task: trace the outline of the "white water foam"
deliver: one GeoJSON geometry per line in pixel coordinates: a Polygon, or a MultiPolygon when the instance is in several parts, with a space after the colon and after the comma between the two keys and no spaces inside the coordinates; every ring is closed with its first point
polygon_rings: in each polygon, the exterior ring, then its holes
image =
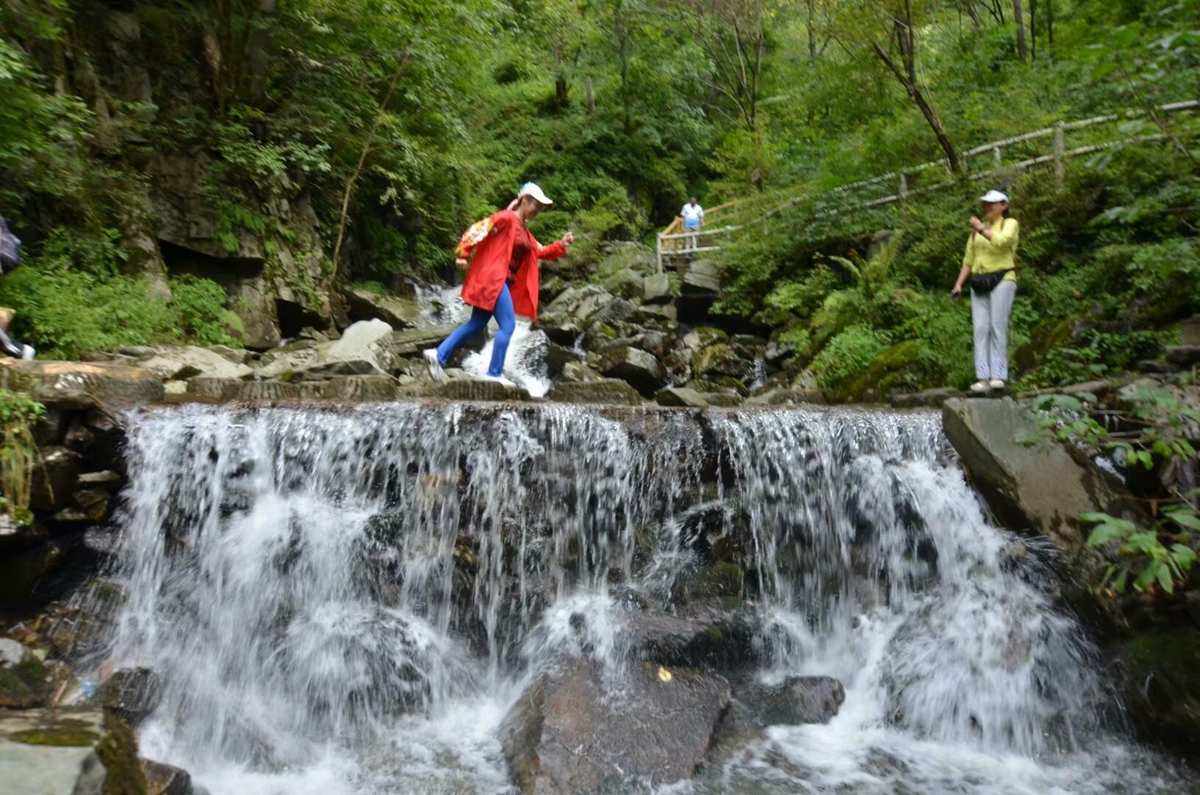
{"type": "Polygon", "coordinates": [[[530,678],[563,653],[595,657],[617,692],[627,651],[620,602],[608,589],[616,581],[669,610],[673,582],[698,565],[697,538],[735,538],[754,554],[746,572],[764,623],[765,682],[797,674],[831,674],[846,684],[846,702],[829,725],[778,727],[726,765],[664,792],[1131,792],[1180,790],[1186,781],[1167,763],[1124,739],[1087,639],[1039,584],[1047,575],[1016,539],[990,525],[945,448],[934,416],[813,411],[712,413],[698,423],[689,413],[659,413],[626,425],[589,410],[554,406],[518,410],[394,405],[344,410],[187,408],[150,411],[131,417],[130,474],[117,571],[129,594],[108,653],[111,665],[148,665],[165,677],[164,703],[141,732],[143,754],[184,767],[215,795],[230,793],[490,793],[510,791],[496,729],[530,678]],[[696,529],[698,515],[718,526],[696,529]]]}

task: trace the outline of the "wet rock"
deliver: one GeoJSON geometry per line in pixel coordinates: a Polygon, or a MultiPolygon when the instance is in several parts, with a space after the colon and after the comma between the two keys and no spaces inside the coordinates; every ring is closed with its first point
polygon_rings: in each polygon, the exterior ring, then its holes
{"type": "Polygon", "coordinates": [[[36,602],[41,585],[65,564],[76,539],[54,537],[20,553],[6,556],[0,556],[0,605],[7,606],[26,605],[36,602]]]}
{"type": "Polygon", "coordinates": [[[117,472],[110,470],[104,470],[100,471],[84,473],[79,475],[77,482],[80,485],[95,488],[114,489],[120,486],[123,481],[122,476],[117,472]]]}
{"type": "Polygon", "coordinates": [[[139,367],[155,374],[164,381],[179,380],[186,380],[195,376],[205,376],[217,378],[239,379],[251,377],[254,371],[248,366],[234,362],[216,352],[205,348],[192,346],[158,347],[153,356],[138,362],[139,367]]]}
{"type": "Polygon", "coordinates": [[[0,387],[25,392],[49,408],[64,409],[86,409],[101,405],[120,406],[145,404],[161,400],[164,394],[162,382],[154,373],[138,368],[105,362],[96,363],[40,361],[23,361],[0,357],[0,387]]]}
{"type": "Polygon", "coordinates": [[[890,400],[892,406],[898,408],[939,407],[947,400],[960,395],[958,391],[951,388],[938,388],[912,393],[892,393],[890,400]]]}
{"type": "Polygon", "coordinates": [[[1200,630],[1185,626],[1161,626],[1122,640],[1113,649],[1110,668],[1122,691],[1123,701],[1135,729],[1141,739],[1184,756],[1193,762],[1200,760],[1200,748],[1195,741],[1200,735],[1200,674],[1195,661],[1200,658],[1200,630]]]}
{"type": "Polygon", "coordinates": [[[99,710],[83,709],[63,709],[52,713],[47,710],[0,710],[0,791],[7,793],[32,793],[56,795],[102,795],[106,772],[94,750],[104,735],[103,718],[99,710]],[[21,789],[8,789],[7,785],[20,782],[21,789]]]}
{"type": "Polygon", "coordinates": [[[795,405],[808,404],[822,404],[826,402],[823,394],[820,390],[812,389],[800,389],[779,387],[754,395],[746,400],[746,405],[771,406],[795,405]]]}
{"type": "MultiPolygon", "coordinates": [[[[942,416],[946,434],[961,458],[965,467],[997,517],[1009,527],[1034,531],[1046,535],[1062,550],[1070,555],[1084,554],[1084,533],[1078,517],[1088,511],[1104,511],[1118,516],[1133,502],[1099,473],[1079,465],[1063,446],[1040,433],[1029,410],[1011,399],[955,399],[945,402],[942,416]]],[[[1089,565],[1099,565],[1092,552],[1088,557],[1089,565]]]]}
{"type": "Polygon", "coordinates": [[[110,493],[102,489],[79,489],[72,494],[70,500],[71,504],[54,514],[54,521],[60,523],[83,524],[97,524],[103,522],[109,516],[110,493]]]}
{"type": "Polygon", "coordinates": [[[618,692],[607,685],[598,662],[572,657],[540,676],[518,700],[501,726],[500,737],[514,783],[522,793],[590,793],[625,790],[638,781],[658,787],[691,777],[703,760],[717,722],[729,702],[729,685],[722,677],[689,669],[663,669],[651,662],[631,665],[618,692]]]}
{"type": "Polygon", "coordinates": [[[151,669],[140,667],[131,669],[122,669],[115,672],[102,684],[100,691],[100,703],[106,708],[114,711],[131,726],[135,728],[156,709],[161,701],[163,688],[161,678],[151,669]]]}
{"type": "Polygon", "coordinates": [[[685,615],[672,615],[650,611],[633,611],[623,616],[625,637],[634,658],[670,667],[697,668],[722,672],[738,670],[752,665],[760,659],[754,647],[755,623],[747,613],[726,611],[713,607],[699,607],[685,615]]]}
{"type": "Polygon", "coordinates": [[[546,344],[545,360],[551,377],[558,377],[562,375],[566,367],[572,364],[581,363],[581,356],[573,349],[551,341],[546,344]]]}
{"type": "Polygon", "coordinates": [[[140,764],[147,783],[147,795],[190,795],[194,792],[190,774],[181,768],[147,759],[141,759],[140,764]]]}
{"type": "Polygon", "coordinates": [[[619,378],[629,383],[643,395],[649,396],[662,386],[663,372],[658,360],[652,353],[629,346],[621,346],[604,354],[601,360],[599,369],[603,374],[612,378],[619,378]]]}
{"type": "Polygon", "coordinates": [[[46,703],[50,695],[49,671],[39,658],[32,651],[16,641],[0,637],[0,707],[22,709],[41,706],[46,703]]]}
{"type": "Polygon", "coordinates": [[[547,397],[551,401],[565,403],[592,404],[641,405],[644,401],[636,390],[623,380],[608,378],[602,378],[598,380],[574,382],[574,381],[556,383],[547,397]]]}
{"type": "Polygon", "coordinates": [[[496,381],[487,379],[463,378],[436,385],[424,392],[427,396],[451,400],[478,401],[524,401],[530,399],[528,393],[516,386],[508,386],[496,381]]]}
{"type": "Polygon", "coordinates": [[[363,289],[352,289],[345,292],[351,319],[355,321],[364,321],[378,319],[397,329],[415,328],[422,321],[422,310],[420,304],[412,298],[381,294],[363,289]]]}
{"type": "Polygon", "coordinates": [[[655,395],[656,402],[663,406],[705,408],[709,406],[709,402],[705,398],[703,394],[694,389],[686,387],[667,387],[658,391],[655,395]]]}
{"type": "Polygon", "coordinates": [[[775,725],[824,724],[829,722],[838,712],[845,699],[845,692],[842,683],[834,678],[822,676],[788,677],[783,683],[771,686],[754,683],[737,689],[736,698],[746,706],[755,720],[764,725],[775,725]]]}
{"type": "Polygon", "coordinates": [[[53,512],[68,504],[75,486],[82,460],[82,455],[64,447],[42,449],[40,462],[34,465],[31,480],[31,494],[30,507],[38,511],[53,512]]]}

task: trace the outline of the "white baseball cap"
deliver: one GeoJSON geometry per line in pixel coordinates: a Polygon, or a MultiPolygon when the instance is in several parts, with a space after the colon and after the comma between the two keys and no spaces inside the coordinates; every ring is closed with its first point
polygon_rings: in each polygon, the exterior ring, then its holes
{"type": "Polygon", "coordinates": [[[527,182],[521,188],[518,197],[530,196],[535,199],[538,203],[547,206],[552,205],[553,201],[549,199],[538,185],[532,182],[527,182]]]}
{"type": "Polygon", "coordinates": [[[987,203],[996,203],[1000,202],[1009,203],[1009,198],[1005,193],[993,189],[984,194],[979,200],[979,201],[987,203]]]}

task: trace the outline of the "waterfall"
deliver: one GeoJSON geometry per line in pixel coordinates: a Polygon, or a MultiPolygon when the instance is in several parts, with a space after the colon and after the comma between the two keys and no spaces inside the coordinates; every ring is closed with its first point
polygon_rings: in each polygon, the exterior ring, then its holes
{"type": "Polygon", "coordinates": [[[216,795],[222,793],[499,792],[508,786],[495,728],[523,686],[558,651],[584,649],[618,678],[628,650],[623,604],[634,597],[667,612],[675,609],[675,585],[724,549],[736,549],[744,571],[745,602],[758,617],[764,682],[798,674],[827,674],[845,682],[847,703],[830,724],[772,728],[752,752],[685,785],[699,792],[893,791],[1108,791],[1173,775],[1154,756],[1122,739],[1091,645],[1072,618],[1055,604],[1043,553],[990,524],[944,442],[936,416],[847,410],[722,412],[396,404],[345,409],[192,407],[148,410],[130,416],[128,487],[114,574],[128,591],[108,653],[108,664],[150,666],[166,680],[164,702],[141,733],[145,753],[186,767],[216,795]]]}

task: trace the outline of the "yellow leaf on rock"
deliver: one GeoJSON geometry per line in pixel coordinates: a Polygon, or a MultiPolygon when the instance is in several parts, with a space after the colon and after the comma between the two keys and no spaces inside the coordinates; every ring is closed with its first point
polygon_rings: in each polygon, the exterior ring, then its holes
{"type": "Polygon", "coordinates": [[[659,680],[665,683],[672,681],[672,674],[667,668],[660,666],[658,669],[658,676],[659,680]]]}

